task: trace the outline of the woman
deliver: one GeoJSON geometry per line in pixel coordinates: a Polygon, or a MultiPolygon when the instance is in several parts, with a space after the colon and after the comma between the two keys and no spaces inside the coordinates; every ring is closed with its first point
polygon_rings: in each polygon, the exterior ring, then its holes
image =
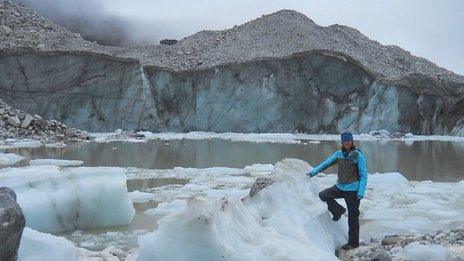
{"type": "Polygon", "coordinates": [[[321,200],[327,203],[328,209],[333,216],[332,219],[337,222],[346,211],[344,207],[337,203],[335,199],[340,198],[344,198],[348,209],[349,241],[342,248],[347,250],[359,247],[359,208],[360,200],[363,198],[367,182],[367,172],[366,159],[362,152],[354,146],[353,136],[350,132],[346,132],[341,135],[342,148],[311,170],[308,174],[311,178],[331,166],[338,163],[338,181],[335,185],[320,192],[319,196],[321,200]]]}

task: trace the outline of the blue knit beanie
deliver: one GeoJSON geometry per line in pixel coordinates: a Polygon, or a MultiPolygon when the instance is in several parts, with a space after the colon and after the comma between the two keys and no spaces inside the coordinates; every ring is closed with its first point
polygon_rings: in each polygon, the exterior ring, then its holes
{"type": "Polygon", "coordinates": [[[353,135],[349,132],[348,131],[341,134],[341,141],[342,143],[348,141],[353,141],[353,135]]]}

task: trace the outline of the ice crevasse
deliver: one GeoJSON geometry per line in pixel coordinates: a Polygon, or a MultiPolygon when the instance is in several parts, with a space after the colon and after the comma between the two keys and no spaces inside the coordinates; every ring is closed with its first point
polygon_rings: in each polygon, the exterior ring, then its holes
{"type": "Polygon", "coordinates": [[[139,237],[140,250],[138,260],[322,260],[338,260],[334,254],[336,248],[347,241],[347,223],[345,219],[340,222],[332,221],[324,203],[318,198],[318,192],[322,189],[317,179],[308,180],[306,173],[310,166],[305,162],[294,159],[286,159],[277,163],[272,176],[275,182],[251,198],[242,199],[234,197],[218,199],[196,198],[189,201],[187,206],[183,211],[166,216],[159,221],[159,228],[154,232],[139,237]]]}

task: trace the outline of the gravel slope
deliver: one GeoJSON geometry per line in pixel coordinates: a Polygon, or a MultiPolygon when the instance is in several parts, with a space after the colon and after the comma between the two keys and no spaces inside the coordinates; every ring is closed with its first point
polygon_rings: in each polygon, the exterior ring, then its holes
{"type": "Polygon", "coordinates": [[[408,52],[396,46],[385,46],[368,38],[355,29],[337,24],[326,27],[318,25],[303,14],[290,10],[282,10],[275,13],[263,16],[242,25],[229,29],[217,31],[202,31],[180,40],[177,44],[127,47],[128,48],[102,46],[85,40],[79,34],[73,33],[51,22],[27,7],[10,3],[6,0],[0,7],[0,50],[7,51],[41,50],[46,51],[80,51],[106,54],[126,58],[134,58],[140,60],[143,65],[149,65],[174,70],[199,70],[231,63],[240,63],[258,59],[286,57],[293,54],[309,51],[323,51],[335,54],[340,53],[350,56],[366,68],[380,77],[391,79],[397,79],[413,74],[419,74],[438,79],[464,83],[464,77],[437,66],[424,58],[414,56],[408,52]]]}

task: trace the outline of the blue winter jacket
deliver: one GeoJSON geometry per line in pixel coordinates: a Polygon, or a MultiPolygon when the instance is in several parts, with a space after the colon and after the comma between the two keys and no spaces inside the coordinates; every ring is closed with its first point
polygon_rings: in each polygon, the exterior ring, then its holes
{"type": "Polygon", "coordinates": [[[344,191],[357,191],[357,195],[363,199],[367,183],[367,168],[366,159],[363,153],[359,149],[355,148],[355,149],[347,152],[342,150],[339,150],[319,164],[319,165],[312,169],[308,174],[312,177],[323,171],[329,167],[338,163],[338,179],[336,186],[340,189],[344,191]]]}

